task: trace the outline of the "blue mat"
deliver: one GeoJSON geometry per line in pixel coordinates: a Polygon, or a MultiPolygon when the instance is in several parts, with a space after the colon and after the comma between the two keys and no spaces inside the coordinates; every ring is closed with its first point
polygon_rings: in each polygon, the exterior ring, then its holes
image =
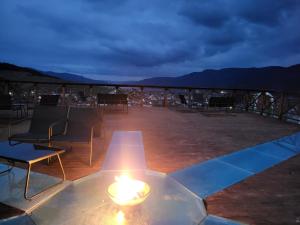
{"type": "Polygon", "coordinates": [[[204,162],[170,174],[174,178],[196,194],[203,198],[207,197],[228,187],[245,179],[252,175],[259,173],[299,153],[300,153],[300,133],[296,133],[296,134],[249,148],[244,149],[230,154],[215,158],[204,162]]]}

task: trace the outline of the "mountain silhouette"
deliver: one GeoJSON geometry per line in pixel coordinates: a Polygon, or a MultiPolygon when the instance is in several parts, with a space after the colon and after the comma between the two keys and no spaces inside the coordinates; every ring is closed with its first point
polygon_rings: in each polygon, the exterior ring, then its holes
{"type": "Polygon", "coordinates": [[[200,72],[195,72],[185,75],[177,77],[156,77],[142,80],[134,83],[136,84],[147,85],[176,86],[206,88],[243,89],[254,90],[268,90],[281,91],[300,92],[300,64],[299,64],[288,67],[275,66],[259,68],[226,68],[217,70],[211,69],[200,72]]]}

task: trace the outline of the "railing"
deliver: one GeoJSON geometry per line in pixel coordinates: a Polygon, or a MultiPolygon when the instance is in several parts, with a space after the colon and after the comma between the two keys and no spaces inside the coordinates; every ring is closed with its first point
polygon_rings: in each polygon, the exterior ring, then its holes
{"type": "Polygon", "coordinates": [[[233,111],[241,111],[254,112],[264,116],[268,116],[286,121],[294,122],[300,124],[300,93],[284,92],[269,90],[251,90],[231,89],[209,88],[160,86],[152,85],[120,84],[81,83],[65,82],[43,82],[21,81],[1,81],[2,93],[9,93],[15,97],[27,99],[37,102],[38,98],[41,94],[55,94],[59,93],[61,96],[61,104],[85,104],[96,105],[96,97],[98,93],[123,93],[128,95],[128,99],[129,105],[152,106],[159,106],[170,107],[183,104],[178,95],[183,95],[186,100],[186,107],[194,109],[209,110],[209,102],[212,97],[230,97],[234,98],[234,106],[229,109],[233,111]]]}

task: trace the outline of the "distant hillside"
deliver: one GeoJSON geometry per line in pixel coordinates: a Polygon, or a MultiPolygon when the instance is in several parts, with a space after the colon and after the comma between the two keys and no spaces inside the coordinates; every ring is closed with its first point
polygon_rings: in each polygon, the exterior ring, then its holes
{"type": "Polygon", "coordinates": [[[66,73],[58,73],[50,71],[45,72],[36,70],[31,68],[17,66],[12,64],[6,63],[0,63],[0,80],[22,81],[28,81],[37,82],[35,81],[44,82],[60,82],[65,81],[69,82],[92,83],[107,83],[104,81],[100,81],[87,78],[86,77],[74,74],[66,73]]]}
{"type": "Polygon", "coordinates": [[[62,79],[68,81],[84,83],[104,83],[104,81],[101,81],[87,78],[83,76],[74,74],[66,73],[60,73],[48,71],[43,73],[45,73],[45,74],[62,79]]]}
{"type": "Polygon", "coordinates": [[[51,76],[40,72],[34,69],[25,67],[20,67],[12,64],[6,63],[0,63],[0,78],[1,80],[20,81],[31,81],[36,82],[34,81],[47,82],[60,82],[63,80],[56,77],[51,76]]]}
{"type": "MultiPolygon", "coordinates": [[[[281,67],[277,66],[258,68],[228,68],[217,70],[205,70],[201,72],[195,72],[185,75],[177,77],[156,77],[134,82],[119,82],[119,84],[125,83],[145,85],[170,86],[179,86],[205,88],[242,89],[252,89],[285,91],[300,92],[300,64],[287,67],[281,67]]],[[[110,82],[90,79],[83,76],[68,73],[42,72],[31,68],[21,67],[12,64],[4,63],[0,63],[0,80],[30,81],[49,82],[60,82],[65,81],[69,82],[92,83],[108,83],[110,82]]]]}
{"type": "Polygon", "coordinates": [[[194,72],[183,76],[175,77],[156,77],[135,82],[135,84],[153,85],[172,86],[183,86],[208,88],[249,89],[262,89],[284,91],[289,91],[300,92],[300,64],[288,67],[281,67],[277,66],[258,68],[228,68],[217,70],[205,70],[201,72],[194,72]]]}

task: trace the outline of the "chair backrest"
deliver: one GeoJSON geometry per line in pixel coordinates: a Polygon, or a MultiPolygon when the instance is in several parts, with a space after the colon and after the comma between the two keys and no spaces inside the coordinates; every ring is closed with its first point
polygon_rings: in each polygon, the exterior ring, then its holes
{"type": "Polygon", "coordinates": [[[58,102],[60,95],[41,95],[40,104],[41,105],[56,106],[58,105],[58,102]]]}
{"type": "Polygon", "coordinates": [[[209,107],[233,107],[235,103],[235,98],[233,97],[211,97],[209,100],[209,107]]]}
{"type": "Polygon", "coordinates": [[[204,102],[204,98],[203,94],[194,94],[193,97],[193,101],[199,103],[203,103],[204,102]]]}
{"type": "Polygon", "coordinates": [[[76,137],[89,136],[91,128],[94,126],[95,128],[100,125],[101,121],[101,116],[97,108],[88,108],[78,107],[80,108],[71,107],[69,112],[69,116],[67,130],[67,134],[76,137]]]}
{"type": "Polygon", "coordinates": [[[87,95],[86,97],[83,91],[79,91],[78,94],[78,98],[79,96],[80,101],[86,101],[87,99],[87,95]]]}
{"type": "Polygon", "coordinates": [[[187,102],[185,98],[185,96],[180,94],[179,96],[181,104],[185,104],[186,106],[187,102]]]}
{"type": "Polygon", "coordinates": [[[97,94],[97,103],[100,104],[128,104],[128,99],[127,101],[128,95],[126,94],[97,94]]]}
{"type": "Polygon", "coordinates": [[[0,95],[0,110],[10,110],[12,107],[12,100],[10,95],[0,95]]]}
{"type": "Polygon", "coordinates": [[[121,103],[124,104],[128,104],[128,95],[126,94],[118,94],[118,97],[121,103]]]}
{"type": "MultiPolygon", "coordinates": [[[[53,123],[60,120],[67,120],[68,110],[66,107],[46,106],[35,106],[33,114],[29,131],[32,133],[40,133],[44,134],[48,133],[49,126],[53,123]]],[[[57,129],[59,130],[63,132],[64,128],[64,126],[61,127],[57,129]]]]}

